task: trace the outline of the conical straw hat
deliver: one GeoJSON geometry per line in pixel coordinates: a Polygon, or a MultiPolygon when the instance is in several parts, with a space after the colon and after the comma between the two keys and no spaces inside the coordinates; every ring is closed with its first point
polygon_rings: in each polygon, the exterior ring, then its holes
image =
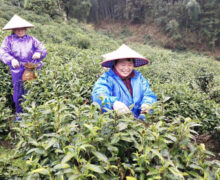
{"type": "Polygon", "coordinates": [[[103,67],[107,67],[110,68],[114,66],[114,62],[115,60],[124,59],[134,59],[134,67],[137,67],[145,65],[149,63],[149,60],[144,57],[130,48],[124,44],[123,44],[116,50],[110,53],[108,53],[101,56],[105,59],[104,60],[101,64],[103,67]]]}
{"type": "Polygon", "coordinates": [[[35,26],[17,15],[14,15],[10,20],[5,26],[3,29],[4,30],[10,30],[20,28],[32,28],[35,26]]]}

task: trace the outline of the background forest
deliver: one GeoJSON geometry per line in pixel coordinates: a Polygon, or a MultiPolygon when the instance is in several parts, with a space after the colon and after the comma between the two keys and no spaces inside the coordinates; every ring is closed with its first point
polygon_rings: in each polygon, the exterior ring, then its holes
{"type": "MultiPolygon", "coordinates": [[[[93,1],[81,0],[41,0],[0,0],[0,27],[4,27],[13,15],[17,14],[34,24],[37,28],[29,29],[27,33],[36,37],[45,44],[49,55],[43,60],[43,68],[38,72],[35,80],[25,83],[25,88],[29,91],[25,96],[26,101],[22,104],[24,111],[21,115],[22,121],[14,124],[14,105],[12,99],[12,88],[10,71],[6,65],[0,62],[0,179],[26,179],[37,180],[46,179],[57,180],[64,179],[73,180],[102,179],[123,180],[166,179],[172,180],[187,179],[220,179],[220,71],[218,57],[214,58],[202,52],[197,53],[193,51],[195,45],[202,49],[218,50],[219,43],[219,1],[171,1],[147,0],[143,1],[101,0],[93,1]],[[149,59],[151,63],[138,69],[149,81],[152,89],[158,97],[158,101],[153,108],[155,113],[146,116],[146,121],[137,121],[130,115],[119,117],[112,111],[102,114],[99,107],[91,102],[91,91],[96,80],[106,71],[100,64],[102,60],[100,56],[117,48],[124,42],[130,47],[149,59]],[[133,35],[128,26],[132,25],[146,28],[153,25],[170,38],[164,39],[164,44],[154,44],[153,40],[161,38],[155,34],[145,34],[146,42],[125,41],[128,37],[133,35]],[[114,27],[121,27],[119,33],[115,35],[97,28],[104,21],[114,27]],[[173,48],[173,50],[165,49],[161,47],[173,48]],[[179,49],[186,51],[173,51],[179,49]]],[[[0,42],[12,32],[0,30],[0,42]]]]}
{"type": "MultiPolygon", "coordinates": [[[[54,19],[61,17],[65,20],[73,18],[73,17],[83,22],[102,23],[103,21],[136,24],[155,25],[169,37],[169,41],[161,43],[164,47],[181,50],[190,48],[191,49],[207,49],[215,52],[215,47],[220,47],[220,4],[219,0],[137,0],[62,0],[11,0],[13,4],[28,10],[31,10],[39,14],[45,13],[50,15],[50,17],[54,19]]],[[[156,37],[152,37],[148,34],[145,35],[146,41],[156,37]]]]}

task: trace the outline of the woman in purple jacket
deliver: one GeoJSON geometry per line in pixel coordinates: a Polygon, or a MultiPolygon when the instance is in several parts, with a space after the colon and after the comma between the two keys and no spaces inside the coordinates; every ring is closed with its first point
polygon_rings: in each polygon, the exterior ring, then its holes
{"type": "Polygon", "coordinates": [[[38,70],[42,65],[41,60],[46,57],[47,53],[46,49],[42,43],[35,38],[26,34],[26,28],[32,28],[35,26],[18,16],[14,15],[11,19],[5,26],[2,30],[12,30],[12,34],[5,38],[2,43],[0,50],[0,60],[9,66],[12,77],[14,93],[13,91],[13,98],[15,105],[16,111],[15,122],[19,120],[18,113],[22,112],[22,108],[20,104],[22,100],[22,95],[24,95],[25,91],[23,87],[22,78],[23,73],[25,69],[24,66],[25,63],[29,62],[38,64],[38,70]]]}

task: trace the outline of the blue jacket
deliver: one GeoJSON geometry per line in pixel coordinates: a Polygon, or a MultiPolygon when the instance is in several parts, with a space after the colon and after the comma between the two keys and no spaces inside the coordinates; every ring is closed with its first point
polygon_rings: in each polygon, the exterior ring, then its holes
{"type": "Polygon", "coordinates": [[[157,100],[157,99],[156,95],[152,92],[149,84],[147,80],[143,77],[141,73],[134,70],[135,74],[135,75],[131,80],[132,89],[133,93],[133,97],[132,97],[127,88],[119,76],[115,74],[113,70],[111,68],[110,70],[102,75],[97,81],[94,86],[92,94],[92,101],[98,103],[101,107],[104,112],[106,108],[111,110],[113,109],[113,105],[115,101],[120,101],[127,105],[127,107],[133,105],[135,106],[131,109],[135,117],[139,117],[141,110],[141,105],[145,103],[150,104],[154,104],[157,100]]]}

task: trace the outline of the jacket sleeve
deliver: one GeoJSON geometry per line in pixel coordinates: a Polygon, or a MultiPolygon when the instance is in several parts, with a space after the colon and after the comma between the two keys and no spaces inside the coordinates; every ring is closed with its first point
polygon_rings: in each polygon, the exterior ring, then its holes
{"type": "Polygon", "coordinates": [[[118,98],[114,96],[112,96],[112,88],[113,88],[111,83],[109,82],[108,81],[106,76],[104,75],[97,80],[97,81],[94,86],[92,94],[92,101],[98,103],[102,108],[103,112],[107,111],[104,109],[108,109],[112,110],[114,102],[118,100],[118,98]]]}
{"type": "Polygon", "coordinates": [[[37,52],[41,54],[41,56],[39,60],[37,61],[40,61],[46,57],[47,53],[47,51],[43,43],[40,42],[40,41],[33,37],[33,45],[35,49],[35,52],[37,52]]]}
{"type": "Polygon", "coordinates": [[[148,81],[141,75],[141,79],[143,86],[143,91],[144,93],[143,98],[141,104],[141,105],[147,103],[145,104],[149,104],[151,105],[156,102],[157,102],[157,97],[151,89],[148,81]]]}
{"type": "Polygon", "coordinates": [[[7,37],[3,40],[0,50],[0,59],[4,64],[11,65],[11,61],[14,59],[15,59],[11,54],[11,50],[9,41],[7,37]]]}

